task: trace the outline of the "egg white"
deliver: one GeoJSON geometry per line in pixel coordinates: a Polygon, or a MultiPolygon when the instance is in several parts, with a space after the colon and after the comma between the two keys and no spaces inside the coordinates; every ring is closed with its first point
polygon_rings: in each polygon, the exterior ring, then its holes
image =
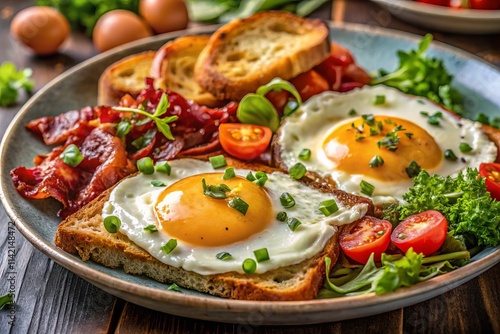
{"type": "MultiPolygon", "coordinates": [[[[284,165],[289,168],[298,162],[303,163],[307,169],[325,177],[330,176],[337,184],[339,189],[361,195],[360,181],[364,180],[376,187],[371,199],[376,203],[402,200],[402,196],[412,185],[411,178],[403,182],[390,182],[377,180],[362,174],[350,174],[336,169],[332,161],[328,159],[322,147],[325,140],[334,128],[346,123],[351,123],[362,114],[385,115],[409,120],[424,129],[432,136],[443,153],[448,149],[452,149],[458,158],[457,162],[444,159],[435,168],[426,170],[431,174],[448,175],[454,175],[468,167],[477,168],[481,162],[490,162],[496,159],[497,149],[494,143],[490,141],[482,131],[480,123],[463,118],[459,120],[455,118],[448,112],[439,106],[425,98],[410,96],[390,87],[379,85],[377,86],[368,86],[346,93],[327,92],[313,97],[303,104],[298,111],[286,119],[281,127],[277,141],[281,149],[281,159],[284,165]],[[438,127],[428,124],[428,118],[422,115],[420,111],[425,111],[432,115],[439,110],[443,114],[438,127]],[[309,148],[312,152],[311,158],[306,161],[298,160],[299,153],[304,148],[309,148]],[[461,153],[459,147],[460,142],[466,142],[474,149],[468,153],[461,153]],[[385,104],[375,105],[374,101],[377,95],[385,95],[385,104]],[[349,116],[349,112],[353,109],[357,111],[357,116],[349,116]]],[[[366,169],[370,168],[367,163],[366,169]]]]}
{"type": "MultiPolygon", "coordinates": [[[[161,180],[167,187],[179,180],[192,175],[215,172],[210,163],[191,159],[171,160],[171,175],[157,172],[152,175],[141,174],[125,179],[116,186],[104,206],[102,214],[104,218],[111,215],[116,216],[121,220],[120,232],[128,236],[130,240],[144,249],[155,258],[164,263],[204,275],[221,273],[233,271],[243,273],[242,262],[247,258],[255,259],[253,251],[262,248],[267,248],[271,260],[258,263],[256,273],[262,273],[273,269],[298,263],[319,253],[337,230],[339,225],[347,224],[361,218],[367,211],[367,204],[358,204],[352,207],[346,207],[337,201],[339,211],[327,217],[318,210],[319,203],[332,198],[337,199],[331,194],[326,194],[312,189],[282,173],[275,172],[267,175],[269,178],[265,185],[265,189],[271,198],[273,217],[280,211],[286,211],[289,217],[295,217],[302,223],[295,231],[291,231],[287,224],[274,219],[264,230],[251,236],[246,240],[223,246],[213,247],[202,247],[190,245],[179,240],[176,248],[169,255],[160,250],[172,237],[162,231],[153,233],[145,231],[144,227],[156,223],[154,208],[158,196],[166,187],[153,187],[151,180],[161,180]],[[284,192],[288,192],[296,200],[296,205],[289,209],[283,209],[279,197],[284,192]],[[216,253],[227,252],[232,255],[232,259],[223,261],[216,258],[216,253]]],[[[250,170],[235,170],[236,174],[245,178],[250,170]]],[[[206,219],[218,219],[207,212],[206,219]]],[[[215,170],[223,173],[224,169],[215,170]]],[[[200,182],[200,192],[202,192],[202,187],[200,182]]]]}

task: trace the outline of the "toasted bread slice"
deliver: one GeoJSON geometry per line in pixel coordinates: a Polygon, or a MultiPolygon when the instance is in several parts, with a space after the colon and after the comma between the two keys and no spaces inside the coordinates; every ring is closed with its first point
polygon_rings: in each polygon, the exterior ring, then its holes
{"type": "Polygon", "coordinates": [[[214,96],[200,87],[194,78],[194,67],[199,55],[209,40],[209,35],[191,35],[189,36],[183,36],[167,43],[161,48],[157,52],[152,64],[151,71],[151,77],[159,79],[168,90],[175,92],[187,99],[190,99],[199,104],[214,107],[224,105],[225,101],[216,99],[214,96]]]}
{"type": "MultiPolygon", "coordinates": [[[[145,88],[145,78],[150,76],[150,70],[156,51],[148,51],[141,53],[132,55],[124,58],[108,66],[100,76],[98,84],[98,105],[116,105],[123,95],[129,94],[135,97],[145,88]]],[[[156,88],[162,88],[160,86],[156,88]]]]}
{"type": "MultiPolygon", "coordinates": [[[[109,267],[123,267],[127,273],[136,274],[144,274],[161,282],[174,282],[180,286],[226,298],[249,300],[305,300],[314,298],[324,283],[325,277],[325,257],[330,257],[335,264],[339,252],[338,237],[342,228],[339,228],[320,253],[297,264],[279,268],[262,274],[256,274],[246,275],[233,272],[211,275],[202,275],[165,264],[157,260],[144,250],[129,240],[127,236],[119,232],[111,234],[104,228],[101,214],[104,204],[113,189],[109,189],[82,209],[62,222],[58,228],[55,238],[55,245],[70,253],[77,254],[85,261],[92,260],[109,267]]],[[[345,193],[337,190],[335,194],[340,202],[351,206],[360,203],[365,203],[369,206],[367,214],[373,214],[373,205],[368,199],[345,193]]],[[[244,168],[248,168],[253,166],[228,159],[228,164],[244,168]]],[[[269,172],[275,170],[269,167],[260,165],[252,168],[269,172]]]]}
{"type": "Polygon", "coordinates": [[[312,68],[328,57],[330,48],[329,31],[326,25],[320,20],[305,19],[287,12],[271,12],[259,13],[245,19],[237,20],[231,22],[218,29],[211,37],[207,45],[200,54],[195,67],[195,78],[200,85],[219,99],[241,100],[246,93],[255,92],[258,87],[267,83],[276,77],[288,80],[312,68]]]}

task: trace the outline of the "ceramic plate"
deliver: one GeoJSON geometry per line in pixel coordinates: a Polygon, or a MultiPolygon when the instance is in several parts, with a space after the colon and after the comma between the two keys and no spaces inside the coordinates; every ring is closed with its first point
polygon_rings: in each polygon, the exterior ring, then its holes
{"type": "MultiPolygon", "coordinates": [[[[84,262],[54,246],[53,240],[59,221],[55,214],[61,206],[54,200],[29,200],[21,197],[13,187],[9,174],[10,170],[20,165],[31,166],[34,155],[50,151],[44,144],[24,128],[24,124],[33,119],[48,115],[55,115],[73,109],[96,104],[97,81],[100,73],[110,64],[127,55],[141,51],[158,49],[165,41],[183,34],[177,33],[153,37],[97,56],[64,73],[41,90],[22,108],[7,130],[0,147],[0,161],[1,199],[9,215],[23,235],[35,246],[55,261],[93,284],[123,299],[146,307],[177,315],[214,321],[247,324],[271,324],[284,325],[307,324],[336,321],[378,314],[420,302],[443,293],[475,277],[500,261],[500,250],[491,248],[474,257],[474,261],[466,266],[450,273],[393,293],[380,296],[371,295],[334,299],[291,302],[264,302],[228,300],[186,290],[182,294],[166,290],[168,285],[159,283],[143,276],[126,275],[121,269],[110,269],[92,262],[84,262]]],[[[471,55],[456,49],[435,42],[429,51],[430,55],[443,59],[448,69],[456,75],[455,86],[465,97],[466,108],[494,115],[500,111],[500,71],[471,55]]],[[[349,48],[356,57],[359,64],[370,71],[381,68],[392,69],[397,65],[396,50],[415,48],[420,37],[388,30],[350,24],[331,26],[331,34],[336,40],[349,48]]],[[[188,33],[208,33],[214,30],[213,26],[188,33]]]]}
{"type": "Polygon", "coordinates": [[[490,34],[500,32],[500,10],[485,10],[457,9],[421,3],[416,2],[412,0],[372,0],[382,6],[392,14],[402,19],[425,28],[435,29],[440,31],[465,34],[490,34]]]}

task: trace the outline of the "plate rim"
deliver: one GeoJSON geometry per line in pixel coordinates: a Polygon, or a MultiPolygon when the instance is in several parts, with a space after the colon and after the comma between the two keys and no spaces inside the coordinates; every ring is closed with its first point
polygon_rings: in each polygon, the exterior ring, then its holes
{"type": "MultiPolygon", "coordinates": [[[[452,284],[444,283],[449,274],[436,277],[429,281],[385,295],[366,295],[333,299],[277,302],[273,301],[246,301],[188,295],[141,285],[127,281],[92,268],[78,258],[46,242],[22,219],[21,215],[13,210],[10,199],[6,195],[5,188],[13,185],[3,181],[4,175],[0,167],[0,199],[8,215],[25,238],[40,251],[57,263],[93,284],[115,295],[119,292],[119,298],[131,300],[122,294],[133,294],[133,302],[146,307],[151,306],[139,302],[134,298],[148,298],[152,301],[169,304],[169,311],[158,309],[160,311],[177,314],[171,310],[171,306],[193,308],[210,309],[209,313],[220,312],[223,318],[216,321],[235,323],[234,314],[264,310],[273,310],[271,317],[265,320],[265,324],[290,325],[320,323],[361,317],[390,311],[399,307],[411,305],[439,295],[479,275],[500,261],[500,248],[493,249],[491,253],[482,258],[454,271],[452,284]],[[332,313],[328,319],[314,317],[305,321],[304,315],[320,315],[331,311],[336,304],[344,305],[349,304],[351,308],[363,308],[369,311],[360,316],[342,316],[336,319],[332,313]],[[300,310],[302,315],[298,321],[289,317],[280,318],[300,310]],[[376,309],[383,304],[391,307],[379,313],[376,309]],[[415,299],[410,305],[403,302],[412,295],[415,299]],[[435,294],[429,293],[441,286],[442,291],[435,294]],[[472,275],[468,274],[472,265],[477,269],[472,275]]],[[[90,64],[135,47],[161,41],[166,41],[185,34],[213,32],[219,25],[199,27],[151,37],[124,45],[93,57],[69,69],[48,83],[28,100],[20,109],[7,128],[0,144],[0,160],[7,154],[7,145],[20,120],[41,95],[57,83],[90,64]]],[[[369,33],[373,35],[389,36],[416,42],[421,37],[417,35],[380,27],[374,27],[353,23],[335,23],[328,21],[330,28],[369,33]]],[[[455,47],[436,41],[432,46],[468,59],[473,59],[487,65],[500,74],[500,69],[477,56],[455,47]]],[[[195,317],[204,320],[212,320],[212,316],[201,314],[195,317]]],[[[191,316],[183,313],[176,315],[191,316]]]]}

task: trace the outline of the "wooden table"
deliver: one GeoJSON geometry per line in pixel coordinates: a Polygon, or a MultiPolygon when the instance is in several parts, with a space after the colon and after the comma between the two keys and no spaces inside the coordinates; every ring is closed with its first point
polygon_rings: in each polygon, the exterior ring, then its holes
{"type": "MultiPolygon", "coordinates": [[[[375,316],[333,323],[296,327],[257,327],[239,324],[227,324],[196,320],[160,313],[124,301],[97,288],[55,263],[28,243],[20,233],[15,232],[15,289],[16,295],[15,326],[9,325],[9,310],[0,311],[0,333],[160,333],[300,333],[337,332],[356,333],[364,331],[386,333],[415,333],[500,332],[500,264],[474,279],[444,294],[422,303],[375,316]]],[[[74,32],[59,54],[49,57],[37,57],[32,55],[9,37],[9,26],[13,14],[35,2],[18,0],[2,0],[0,6],[0,62],[8,60],[13,62],[19,67],[30,67],[34,70],[35,92],[60,73],[97,53],[90,41],[84,34],[74,32]]],[[[389,16],[378,6],[368,1],[337,0],[327,4],[311,15],[340,22],[354,22],[403,30],[423,35],[426,31],[389,16]]],[[[496,65],[500,66],[500,35],[480,36],[464,36],[431,31],[436,39],[469,51],[496,65]]],[[[8,249],[9,245],[7,241],[9,218],[0,206],[0,295],[6,293],[9,286],[8,249]]],[[[23,95],[19,98],[16,106],[0,109],[0,137],[2,137],[10,121],[28,97],[23,95]]]]}

